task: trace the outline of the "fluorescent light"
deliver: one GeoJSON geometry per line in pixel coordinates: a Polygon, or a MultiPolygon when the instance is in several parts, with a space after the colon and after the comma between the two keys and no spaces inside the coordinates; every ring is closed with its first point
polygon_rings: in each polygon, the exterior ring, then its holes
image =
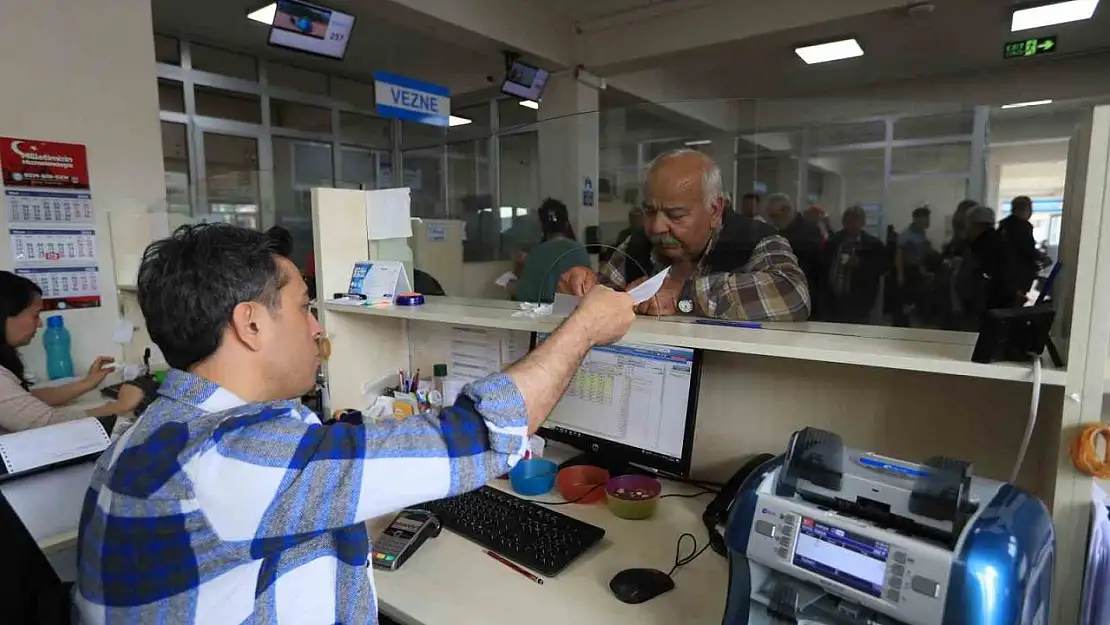
{"type": "Polygon", "coordinates": [[[1007,104],[1000,107],[1003,109],[1010,109],[1044,105],[1051,104],[1054,100],[1048,99],[1043,100],[1031,101],[1007,104]]]}
{"type": "Polygon", "coordinates": [[[471,119],[453,115],[449,115],[449,126],[453,127],[465,125],[472,123],[471,119]]]}
{"type": "Polygon", "coordinates": [[[695,140],[693,141],[689,141],[685,142],[685,146],[693,147],[695,146],[708,145],[712,143],[712,140],[695,140]]]}
{"type": "Polygon", "coordinates": [[[1015,10],[1012,17],[1011,32],[1015,32],[1047,26],[1085,20],[1092,17],[1098,4],[1099,0],[1071,0],[1048,5],[1015,10]]]}
{"type": "Polygon", "coordinates": [[[519,105],[523,107],[535,110],[539,110],[539,103],[535,101],[531,100],[519,100],[519,105]]]}
{"type": "Polygon", "coordinates": [[[272,25],[275,17],[277,7],[276,3],[272,3],[248,13],[247,17],[252,20],[268,25],[272,25]]]}
{"type": "Polygon", "coordinates": [[[862,56],[864,52],[855,38],[808,46],[795,48],[795,52],[806,64],[815,64],[862,56]]]}

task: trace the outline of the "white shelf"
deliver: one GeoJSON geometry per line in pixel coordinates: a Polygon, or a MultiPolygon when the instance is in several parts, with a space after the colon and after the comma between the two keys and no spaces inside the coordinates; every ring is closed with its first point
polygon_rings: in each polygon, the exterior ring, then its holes
{"type": "MultiPolygon", "coordinates": [[[[975,335],[940,331],[850,327],[856,334],[829,333],[834,325],[836,331],[845,332],[845,326],[834,324],[766,324],[759,330],[695,324],[685,319],[658,319],[639,317],[626,338],[631,341],[776,357],[1000,380],[1032,381],[1031,366],[1014,363],[976,364],[970,360],[975,335]]],[[[513,330],[550,332],[563,320],[559,317],[514,317],[515,303],[430,297],[424,306],[372,308],[326,303],[324,308],[330,313],[372,316],[513,330]]],[[[1048,385],[1063,386],[1066,371],[1046,366],[1042,381],[1048,385]]]]}

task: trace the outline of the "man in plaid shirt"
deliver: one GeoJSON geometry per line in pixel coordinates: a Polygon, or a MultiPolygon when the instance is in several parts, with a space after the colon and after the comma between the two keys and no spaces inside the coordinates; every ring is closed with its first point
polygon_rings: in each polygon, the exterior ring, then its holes
{"type": "Polygon", "coordinates": [[[621,245],[619,250],[597,274],[585,267],[574,268],[561,275],[558,292],[581,296],[598,283],[617,289],[628,289],[669,266],[671,270],[657,296],[641,304],[636,311],[651,315],[689,314],[737,320],[805,321],[809,316],[811,301],[806,278],[789,243],[767,223],[725,209],[720,169],[708,156],[694,150],[684,149],[664,153],[651,163],[644,186],[644,228],[621,245]]]}
{"type": "Polygon", "coordinates": [[[528,435],[539,426],[562,394],[584,354],[594,345],[617,340],[635,319],[630,296],[604,288],[591,289],[578,310],[544,343],[502,374],[476,382],[438,416],[426,415],[365,426],[326,425],[295,400],[314,386],[320,328],[309,308],[308,289],[293,263],[275,254],[272,240],[260,233],[220,223],[185,227],[147,248],[139,273],[139,300],[151,336],[173,368],[147,412],[98,460],[79,524],[76,608],[84,624],[361,624],[378,622],[365,521],[410,505],[474,489],[504,472],[524,454],[528,435]]]}

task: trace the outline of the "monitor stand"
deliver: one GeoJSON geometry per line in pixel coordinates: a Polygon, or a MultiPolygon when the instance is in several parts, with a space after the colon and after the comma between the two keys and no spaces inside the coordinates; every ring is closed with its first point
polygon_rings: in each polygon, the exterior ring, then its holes
{"type": "Polygon", "coordinates": [[[634,466],[624,461],[614,459],[610,457],[606,457],[590,452],[583,452],[565,461],[558,466],[559,470],[574,466],[585,465],[596,466],[604,469],[608,471],[611,477],[629,474],[649,474],[649,472],[634,466]]]}

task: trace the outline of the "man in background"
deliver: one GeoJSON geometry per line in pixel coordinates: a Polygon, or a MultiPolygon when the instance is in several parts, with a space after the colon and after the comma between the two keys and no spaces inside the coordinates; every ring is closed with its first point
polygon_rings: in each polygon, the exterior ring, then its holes
{"type": "Polygon", "coordinates": [[[866,215],[862,207],[855,205],[845,210],[842,216],[842,229],[829,236],[823,255],[822,269],[826,276],[826,287],[822,293],[824,297],[821,307],[828,321],[843,323],[867,323],[871,321],[877,302],[880,282],[888,267],[887,252],[881,240],[865,231],[866,215]]]}
{"type": "MultiPolygon", "coordinates": [[[[638,208],[631,208],[628,213],[628,227],[621,230],[612,245],[612,247],[620,248],[631,236],[635,231],[642,231],[643,227],[643,212],[638,208]]],[[[612,258],[615,252],[611,247],[602,248],[598,258],[603,262],[607,261],[612,258]]]]}
{"type": "Polygon", "coordinates": [[[820,300],[819,295],[823,287],[821,271],[821,258],[823,241],[820,230],[795,209],[789,196],[781,193],[773,193],[766,198],[765,213],[770,222],[789,243],[806,277],[809,291],[813,298],[810,319],[821,320],[820,300]]]}
{"type": "Polygon", "coordinates": [[[658,295],[642,303],[636,310],[642,314],[661,315],[689,314],[739,320],[803,321],[809,316],[811,301],[806,279],[788,242],[769,225],[725,209],[720,169],[711,158],[695,150],[681,149],[664,153],[651,162],[644,185],[644,229],[633,233],[617,255],[596,273],[584,266],[572,269],[561,276],[557,292],[580,296],[599,283],[618,289],[627,289],[668,267],[670,271],[658,295]]]}
{"type": "Polygon", "coordinates": [[[750,192],[744,194],[741,198],[739,209],[740,214],[752,219],[763,220],[762,205],[762,199],[759,193],[750,192]]]}
{"type": "Polygon", "coordinates": [[[1033,211],[1032,200],[1027,196],[1017,196],[1011,202],[1011,214],[999,223],[998,228],[1011,247],[1016,265],[1015,279],[1023,293],[1028,291],[1039,271],[1041,255],[1036,246],[1033,231],[1033,227],[1030,221],[1033,211]]]}
{"type": "Polygon", "coordinates": [[[306,286],[294,264],[276,253],[274,240],[261,233],[224,224],[183,226],[145,250],[138,277],[138,298],[149,332],[171,366],[154,404],[97,461],[79,522],[76,607],[84,624],[165,622],[180,625],[218,625],[236,623],[377,623],[366,521],[407,506],[479,488],[488,478],[504,474],[528,449],[528,436],[538,428],[565,390],[581,360],[591,347],[621,338],[634,320],[632,298],[600,286],[589,291],[573,314],[545,342],[504,372],[474,382],[442,413],[356,426],[342,423],[326,426],[296,399],[314,386],[321,329],[311,311],[306,286]]]}
{"type": "Polygon", "coordinates": [[[957,278],[956,291],[960,298],[964,330],[977,330],[983,316],[987,310],[1013,308],[1021,305],[1025,290],[1021,285],[1021,272],[1010,243],[1000,231],[995,229],[995,213],[989,207],[975,206],[967,212],[967,230],[968,246],[957,278]]]}
{"type": "Polygon", "coordinates": [[[923,205],[912,211],[912,221],[909,227],[899,235],[894,260],[895,275],[901,310],[895,314],[895,325],[906,326],[910,323],[908,310],[918,304],[925,284],[932,276],[926,267],[926,261],[933,252],[932,244],[926,235],[931,223],[931,209],[923,205]]]}

